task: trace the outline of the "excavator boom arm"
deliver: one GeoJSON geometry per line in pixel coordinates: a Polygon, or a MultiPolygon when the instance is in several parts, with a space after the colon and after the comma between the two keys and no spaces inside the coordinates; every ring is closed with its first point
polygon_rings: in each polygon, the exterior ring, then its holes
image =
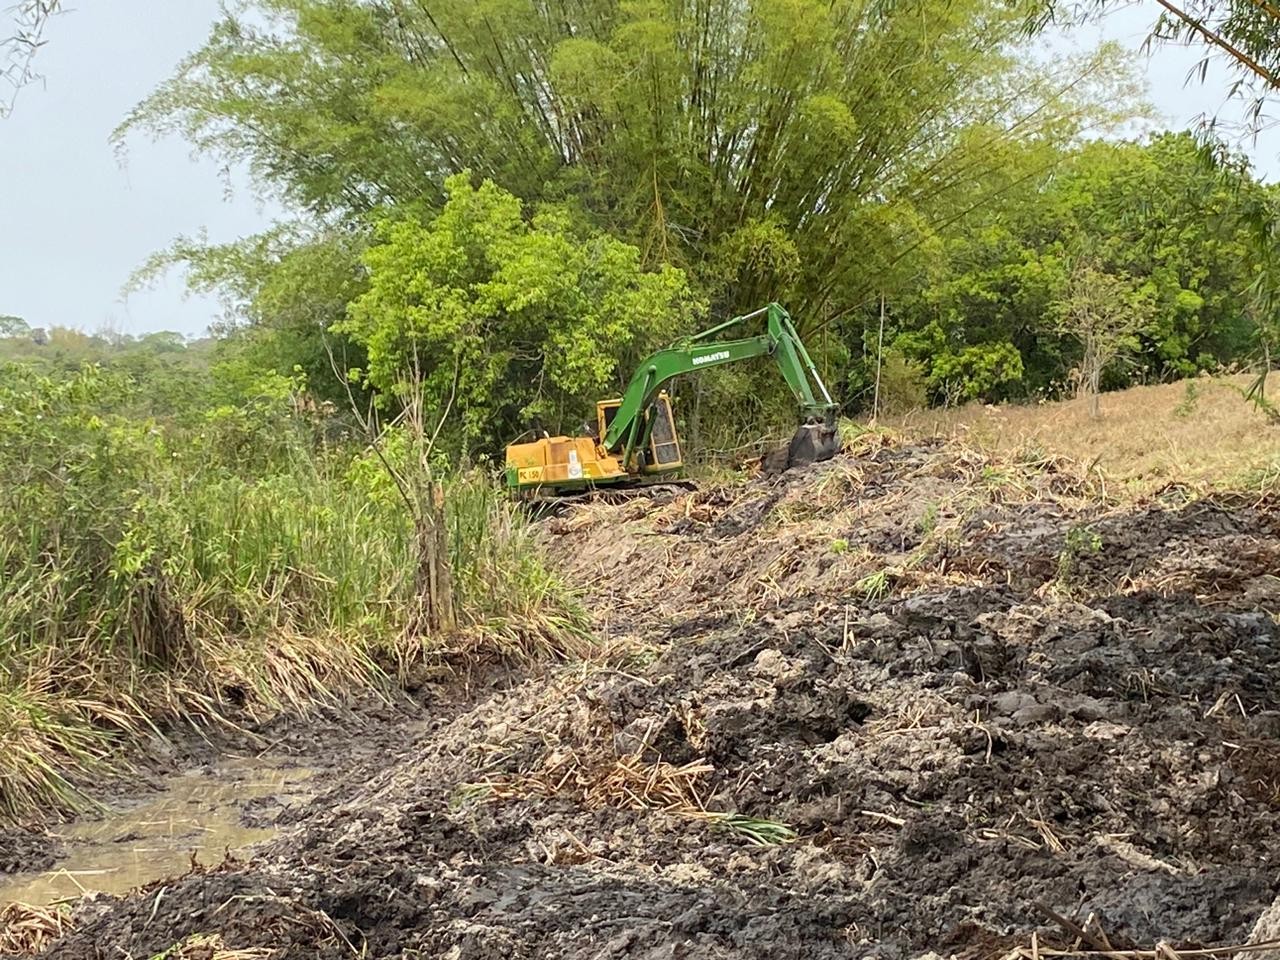
{"type": "Polygon", "coordinates": [[[609,452],[616,453],[625,448],[623,462],[629,462],[638,440],[644,413],[664,384],[675,376],[762,356],[772,356],[796,398],[806,419],[829,418],[835,414],[836,407],[785,310],[775,302],[765,308],[728,321],[647,357],[632,377],[601,445],[609,452]],[[767,332],[763,335],[733,340],[712,340],[713,335],[763,314],[767,314],[767,332]]]}

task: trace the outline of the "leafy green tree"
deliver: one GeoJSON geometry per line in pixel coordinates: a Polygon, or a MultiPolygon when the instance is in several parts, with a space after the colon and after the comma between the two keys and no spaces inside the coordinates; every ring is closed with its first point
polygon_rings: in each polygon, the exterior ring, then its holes
{"type": "MultiPolygon", "coordinates": [[[[1135,336],[1134,365],[1122,375],[1111,368],[1117,383],[1185,376],[1241,360],[1254,351],[1254,321],[1247,310],[1261,258],[1240,209],[1265,201],[1266,192],[1245,169],[1217,164],[1202,151],[1192,135],[1161,134],[1145,142],[1093,142],[1074,149],[1055,166],[1028,180],[944,238],[913,290],[892,304],[892,344],[925,366],[934,399],[983,398],[993,400],[1057,392],[1080,359],[1078,345],[1047,319],[1068,276],[1067,264],[1088,253],[1106,272],[1134,277],[1154,308],[1135,336]]],[[[1010,157],[1013,169],[1037,162],[1031,157],[1010,157]]]]}
{"type": "Polygon", "coordinates": [[[593,414],[594,402],[610,389],[620,390],[640,358],[684,329],[698,309],[682,272],[670,266],[646,273],[639,249],[602,234],[582,231],[560,210],[545,209],[526,220],[519,199],[488,181],[474,188],[466,174],[445,180],[447,200],[438,216],[425,223],[416,219],[388,219],[379,224],[376,241],[363,256],[369,275],[367,290],[352,303],[348,318],[336,328],[368,352],[367,382],[386,398],[404,397],[409,389],[432,405],[430,420],[443,422],[447,447],[454,452],[494,452],[538,417],[548,428],[575,429],[593,414]]]}
{"type": "Polygon", "coordinates": [[[20,361],[26,371],[36,371],[54,381],[77,377],[87,364],[109,376],[138,385],[138,389],[128,390],[131,408],[120,413],[140,418],[153,417],[167,421],[188,421],[200,415],[210,398],[210,369],[216,344],[210,339],[190,341],[180,333],[161,331],[136,337],[108,332],[92,333],[56,326],[47,331],[26,329],[25,335],[0,339],[0,361],[20,361]]]}
{"type": "Polygon", "coordinates": [[[0,338],[9,338],[30,337],[31,329],[23,318],[11,315],[0,315],[0,338]]]}
{"type": "Polygon", "coordinates": [[[1259,375],[1246,393],[1246,398],[1254,402],[1274,420],[1274,408],[1266,398],[1267,380],[1280,342],[1280,245],[1276,241],[1280,234],[1280,184],[1270,184],[1246,212],[1242,218],[1250,225],[1250,262],[1255,271],[1254,279],[1246,291],[1244,309],[1255,335],[1259,375]]]}
{"type": "MultiPolygon", "coordinates": [[[[728,317],[775,299],[786,301],[828,380],[855,390],[858,344],[867,342],[867,304],[914,288],[942,242],[971,217],[1046,174],[1076,137],[1134,117],[1139,96],[1127,61],[1112,47],[1078,60],[1050,63],[1026,56],[1023,28],[1039,0],[680,0],[587,0],[550,5],[524,0],[248,0],[216,25],[208,41],[116,131],[183,135],[199,150],[251,168],[263,186],[356,246],[369,242],[373,222],[427,216],[444,206],[446,177],[468,169],[535,206],[554,205],[581,227],[603,230],[637,247],[644,266],[677,265],[717,316],[728,317]]],[[[755,370],[737,369],[690,384],[687,422],[696,447],[735,447],[789,408],[782,385],[755,370]]],[[[237,291],[238,338],[258,350],[266,342],[283,357],[325,340],[312,325],[280,327],[279,318],[309,311],[260,309],[257,295],[237,291]]],[[[311,241],[277,234],[267,239],[271,254],[233,263],[256,242],[208,252],[195,243],[182,250],[198,280],[220,261],[232,288],[239,269],[258,287],[285,264],[287,246],[311,241]]],[[[1011,376],[1008,351],[984,358],[968,354],[961,367],[1011,376]]],[[[345,390],[308,360],[299,360],[318,396],[345,390]]],[[[335,265],[326,287],[345,290],[346,268],[335,265]]],[[[281,293],[312,303],[305,289],[285,282],[281,293]]],[[[346,366],[374,369],[354,356],[346,366]]]]}
{"type": "Polygon", "coordinates": [[[1242,356],[1248,349],[1251,329],[1242,307],[1255,270],[1248,229],[1238,216],[1242,202],[1259,195],[1262,188],[1249,176],[1208,162],[1189,134],[1168,134],[1155,138],[1147,148],[1096,143],[1064,179],[1062,187],[1067,214],[1072,218],[1074,238],[1064,239],[1064,246],[1088,251],[1114,271],[1142,279],[1155,307],[1152,318],[1139,333],[1147,374],[1161,379],[1190,375],[1242,356]]]}
{"type": "MultiPolygon", "coordinates": [[[[1154,43],[1204,47],[1205,55],[1198,68],[1202,83],[1208,76],[1208,64],[1215,59],[1226,64],[1233,78],[1225,93],[1224,102],[1240,105],[1243,121],[1232,118],[1225,109],[1206,126],[1205,147],[1238,171],[1240,164],[1229,159],[1227,142],[1235,135],[1246,138],[1271,125],[1270,112],[1280,94],[1280,5],[1272,0],[1156,0],[1147,4],[1154,17],[1149,40],[1154,43]]],[[[1248,312],[1257,325],[1254,334],[1263,346],[1264,370],[1256,389],[1262,390],[1270,360],[1268,322],[1280,301],[1274,261],[1280,227],[1280,215],[1273,204],[1245,196],[1235,211],[1236,218],[1249,232],[1250,262],[1257,267],[1258,279],[1249,297],[1248,312]]],[[[1035,30],[1052,21],[1076,22],[1110,12],[1121,0],[1045,0],[1028,25],[1035,30]]]]}
{"type": "Polygon", "coordinates": [[[258,369],[291,377],[297,369],[304,375],[311,393],[318,399],[347,406],[353,400],[363,409],[370,401],[358,384],[351,384],[346,371],[365,367],[367,358],[362,348],[332,328],[345,317],[348,304],[367,289],[365,270],[361,257],[368,242],[361,229],[311,228],[286,223],[260,235],[225,245],[208,245],[200,238],[180,238],[168,249],[152,257],[134,276],[132,286],[144,286],[174,266],[185,268],[191,289],[219,296],[225,308],[225,320],[216,326],[221,361],[242,361],[258,369]]]}
{"type": "Polygon", "coordinates": [[[1078,373],[1080,394],[1088,399],[1090,416],[1095,419],[1101,417],[1100,398],[1102,374],[1123,352],[1137,348],[1136,334],[1155,312],[1149,289],[1144,289],[1127,277],[1106,272],[1094,262],[1082,260],[1072,270],[1053,311],[1056,323],[1063,332],[1080,343],[1081,361],[1078,373]]]}

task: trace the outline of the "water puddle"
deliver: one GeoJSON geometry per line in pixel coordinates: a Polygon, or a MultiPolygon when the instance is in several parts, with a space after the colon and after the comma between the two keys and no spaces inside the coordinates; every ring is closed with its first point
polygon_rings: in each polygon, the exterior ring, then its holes
{"type": "Polygon", "coordinates": [[[169,780],[164,791],[127,807],[110,810],[102,819],[78,821],[54,830],[66,849],[66,857],[47,873],[11,875],[0,880],[0,905],[10,900],[44,906],[90,892],[120,894],[151,881],[186,873],[193,854],[205,865],[221,862],[225,849],[236,850],[273,836],[275,828],[245,826],[241,816],[244,803],[255,798],[278,797],[285,801],[308,796],[307,781],[314,771],[304,768],[280,768],[260,759],[227,760],[210,769],[177,775],[169,780]]]}

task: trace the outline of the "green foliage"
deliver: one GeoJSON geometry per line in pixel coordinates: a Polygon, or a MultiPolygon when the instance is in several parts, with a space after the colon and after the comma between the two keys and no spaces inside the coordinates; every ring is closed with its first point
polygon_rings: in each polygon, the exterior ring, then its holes
{"type": "Polygon", "coordinates": [[[887,596],[892,588],[891,571],[886,569],[874,572],[860,579],[855,585],[855,589],[861,593],[866,601],[871,602],[880,600],[887,596]]]}
{"type": "Polygon", "coordinates": [[[928,383],[937,397],[944,397],[948,402],[966,401],[993,394],[997,387],[1022,380],[1023,368],[1021,355],[1013,344],[1007,341],[968,346],[956,352],[944,351],[933,356],[928,383]]]}
{"type": "MultiPolygon", "coordinates": [[[[394,413],[396,384],[414,381],[445,425],[440,447],[453,456],[494,450],[536,419],[572,431],[647,348],[689,321],[660,309],[665,302],[698,301],[724,317],[774,299],[787,302],[823,373],[849,411],[870,407],[881,352],[912,405],[921,379],[928,402],[1000,401],[1060,394],[1081,364],[1086,346],[1056,323],[1072,265],[1086,252],[1106,275],[1131,277],[1153,308],[1101,385],[1194,375],[1271,349],[1280,270],[1259,268],[1273,257],[1274,192],[1258,186],[1236,157],[1211,157],[1191,135],[1161,135],[1142,143],[1088,142],[1143,114],[1130,63],[1113,47],[1062,63],[1027,58],[1024,31],[1045,8],[1040,0],[961,0],[947,4],[877,0],[584,0],[567,6],[516,0],[245,0],[118,131],[184,135],[198,150],[250,167],[262,185],[300,211],[303,221],[227,247],[182,240],[152,267],[183,263],[193,284],[225,295],[233,334],[223,351],[285,376],[300,368],[317,399],[367,409],[373,392],[394,413]],[[658,282],[644,268],[679,266],[688,285],[658,282]],[[887,351],[880,350],[875,303],[888,300],[887,351]],[[619,316],[659,300],[650,326],[619,316]],[[625,288],[626,306],[603,294],[625,288]]],[[[673,388],[692,454],[738,449],[788,425],[786,388],[759,369],[737,368],[673,388]]]]}
{"type": "Polygon", "coordinates": [[[1185,385],[1183,397],[1174,408],[1173,415],[1180,419],[1187,419],[1195,414],[1198,404],[1200,392],[1195,380],[1188,380],[1185,385]]]}
{"type": "Polygon", "coordinates": [[[1137,332],[1149,323],[1155,311],[1150,285],[1138,285],[1129,277],[1106,272],[1088,259],[1079,262],[1064,283],[1052,314],[1059,330],[1079,342],[1081,349],[1079,380],[1081,393],[1089,397],[1091,416],[1099,416],[1098,397],[1104,372],[1120,355],[1138,348],[1137,332]]]}
{"type": "Polygon", "coordinates": [[[202,408],[206,399],[204,390],[216,345],[212,339],[187,340],[180,333],[156,332],[135,337],[106,331],[91,334],[57,325],[48,330],[33,330],[20,321],[9,329],[19,331],[10,337],[0,336],[0,362],[17,361],[58,378],[73,376],[86,364],[99,365],[104,371],[147,382],[148,390],[135,396],[133,411],[141,416],[179,417],[202,408]]]}
{"type": "Polygon", "coordinates": [[[24,319],[11,315],[0,315],[0,339],[26,337],[30,337],[31,329],[24,319]]]}
{"type": "Polygon", "coordinates": [[[939,503],[935,501],[928,504],[925,510],[922,514],[917,524],[917,529],[923,536],[928,537],[937,528],[940,509],[939,503]]]}
{"type": "Polygon", "coordinates": [[[1065,144],[1084,129],[1132,118],[1136,88],[1116,49],[1062,64],[1022,61],[1023,25],[1034,3],[967,0],[943,4],[850,0],[694,0],[680,4],[610,0],[548,5],[519,0],[440,0],[428,5],[354,0],[255,0],[217,24],[208,40],[120,129],[183,134],[200,150],[249,166],[265,185],[314,214],[362,219],[381,209],[436,210],[446,201],[446,177],[467,169],[532,203],[569,201],[597,226],[640,247],[645,261],[684,266],[721,313],[740,312],[772,299],[789,302],[804,334],[820,314],[852,311],[872,292],[914,273],[913,253],[927,251],[940,227],[1001,195],[1010,145],[1065,144]]]}
{"type": "Polygon", "coordinates": [[[929,399],[927,378],[921,365],[905,356],[899,350],[891,349],[886,352],[880,369],[879,410],[885,414],[899,414],[926,407],[929,399]]]}
{"type": "MultiPolygon", "coordinates": [[[[167,426],[131,415],[141,388],[133,381],[89,366],[66,380],[39,375],[24,367],[9,367],[0,397],[0,470],[9,480],[0,499],[6,577],[0,593],[6,635],[20,645],[71,640],[169,668],[193,655],[191,621],[208,616],[217,622],[262,616],[278,627],[320,637],[340,627],[318,608],[276,606],[289,592],[289,583],[330,582],[339,596],[333,568],[321,570],[316,564],[338,562],[364,538],[356,512],[322,505],[335,492],[307,455],[308,424],[293,417],[293,384],[282,380],[240,406],[215,406],[196,427],[167,426]],[[272,465],[272,475],[254,475],[272,465]]],[[[381,590],[358,602],[377,610],[381,590]]]]}
{"type": "Polygon", "coordinates": [[[108,757],[118,742],[175,719],[302,710],[342,694],[377,687],[416,660],[483,643],[511,656],[560,655],[583,644],[581,618],[556,579],[543,566],[524,519],[485,476],[452,477],[445,486],[448,559],[455,580],[459,635],[427,635],[410,627],[418,601],[416,530],[402,503],[383,494],[361,450],[326,441],[326,414],[308,401],[303,380],[240,367],[214,369],[204,409],[164,419],[142,415],[151,385],[109,368],[88,366],[69,374],[49,374],[34,365],[10,363],[0,370],[0,622],[0,810],[19,814],[74,803],[73,785],[108,757]]]}
{"type": "Polygon", "coordinates": [[[1075,583],[1082,560],[1096,555],[1101,551],[1103,544],[1101,536],[1087,525],[1073,525],[1066,533],[1063,546],[1059,553],[1057,568],[1057,582],[1061,587],[1070,589],[1075,583]]]}
{"type": "Polygon", "coordinates": [[[547,208],[526,221],[519,199],[487,181],[475,189],[464,174],[446,181],[448,199],[438,216],[426,223],[411,219],[382,221],[365,259],[369,274],[368,289],[350,305],[349,318],[334,327],[368,352],[367,381],[387,398],[403,395],[407,383],[427,397],[432,422],[443,420],[447,449],[456,452],[497,450],[537,417],[550,427],[574,429],[593,415],[595,401],[612,389],[621,389],[639,359],[688,326],[696,308],[683,273],[669,266],[649,273],[641,269],[639,250],[612,238],[579,230],[563,212],[547,208]]]}
{"type": "Polygon", "coordinates": [[[1280,408],[1267,398],[1265,393],[1266,371],[1264,371],[1248,390],[1238,390],[1245,401],[1253,406],[1259,413],[1263,414],[1272,425],[1280,425],[1280,408]]]}
{"type": "Polygon", "coordinates": [[[63,0],[21,0],[4,8],[2,15],[6,22],[0,30],[0,120],[12,113],[18,95],[25,86],[40,79],[40,74],[32,67],[37,55],[48,41],[45,35],[49,22],[64,11],[63,0]]]}
{"type": "Polygon", "coordinates": [[[798,835],[794,829],[781,822],[739,814],[711,813],[705,815],[713,826],[727,830],[740,836],[755,846],[770,846],[790,843],[796,840],[798,835]]]}
{"type": "Polygon", "coordinates": [[[1109,384],[1190,376],[1250,355],[1259,319],[1249,314],[1262,256],[1245,213],[1266,205],[1267,193],[1234,158],[1210,158],[1189,134],[1161,134],[1148,142],[1084,144],[1052,165],[1034,151],[1009,154],[1010,176],[1020,180],[999,202],[971,215],[946,241],[916,290],[891,304],[893,344],[926,367],[934,399],[975,398],[993,401],[1059,393],[1082,358],[1082,344],[1059,324],[1073,265],[1086,255],[1104,274],[1130,277],[1142,301],[1150,305],[1125,346],[1132,362],[1123,372],[1112,367],[1109,384]]]}
{"type": "Polygon", "coordinates": [[[363,368],[368,360],[361,348],[332,329],[346,315],[348,304],[366,289],[365,269],[361,259],[367,242],[362,231],[346,229],[309,229],[289,223],[252,238],[224,245],[209,246],[199,239],[180,238],[168,249],[152,257],[134,276],[132,286],[142,287],[173,267],[184,268],[191,289],[221,297],[229,319],[217,326],[219,360],[238,362],[258,370],[288,375],[297,370],[304,374],[313,397],[347,407],[353,399],[363,409],[370,399],[348,378],[348,370],[363,368]]]}

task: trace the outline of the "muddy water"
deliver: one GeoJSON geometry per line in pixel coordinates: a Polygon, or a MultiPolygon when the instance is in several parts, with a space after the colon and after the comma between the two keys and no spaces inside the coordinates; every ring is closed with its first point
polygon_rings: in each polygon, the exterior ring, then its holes
{"type": "Polygon", "coordinates": [[[246,800],[276,796],[285,801],[309,796],[308,782],[313,772],[306,768],[281,768],[262,760],[233,758],[208,769],[176,775],[167,782],[163,791],[139,802],[108,810],[102,818],[78,821],[54,830],[68,854],[52,869],[46,873],[13,875],[0,880],[0,905],[12,900],[41,906],[88,892],[122,894],[140,885],[188,871],[193,854],[204,864],[220,863],[227,849],[233,851],[273,836],[274,828],[245,826],[241,815],[246,800]]]}

